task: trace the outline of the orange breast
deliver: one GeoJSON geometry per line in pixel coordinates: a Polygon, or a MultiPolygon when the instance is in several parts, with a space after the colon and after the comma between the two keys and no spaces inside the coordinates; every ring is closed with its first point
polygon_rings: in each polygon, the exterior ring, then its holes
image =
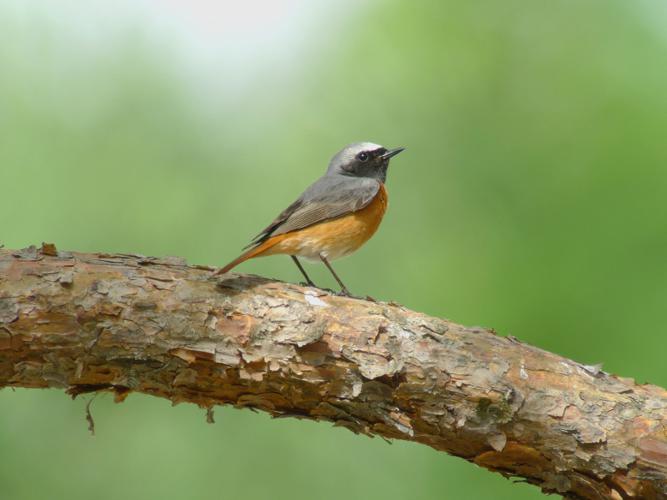
{"type": "Polygon", "coordinates": [[[321,222],[300,230],[276,236],[267,241],[273,243],[266,250],[256,255],[260,256],[279,254],[295,255],[310,259],[319,259],[320,252],[330,259],[335,259],[349,254],[355,251],[365,243],[377,230],[387,208],[388,199],[385,187],[381,185],[377,195],[367,206],[360,210],[337,218],[321,222]]]}

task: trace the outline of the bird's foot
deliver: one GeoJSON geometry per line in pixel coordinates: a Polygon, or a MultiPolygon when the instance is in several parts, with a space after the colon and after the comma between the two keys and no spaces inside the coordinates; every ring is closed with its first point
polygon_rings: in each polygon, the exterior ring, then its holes
{"type": "Polygon", "coordinates": [[[312,282],[303,282],[303,281],[298,283],[300,287],[301,286],[306,287],[311,287],[323,292],[325,292],[329,294],[335,295],[339,294],[334,290],[329,288],[320,287],[315,284],[312,282]]]}
{"type": "Polygon", "coordinates": [[[338,292],[334,295],[360,300],[363,300],[373,302],[377,302],[377,300],[367,294],[365,297],[359,296],[354,295],[351,293],[345,287],[338,292]]]}

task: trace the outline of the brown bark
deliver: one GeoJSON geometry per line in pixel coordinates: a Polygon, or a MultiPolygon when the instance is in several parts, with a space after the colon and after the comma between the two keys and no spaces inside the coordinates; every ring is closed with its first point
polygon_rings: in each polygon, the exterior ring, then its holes
{"type": "Polygon", "coordinates": [[[256,408],[280,416],[327,420],[358,433],[415,441],[452,454],[508,476],[521,477],[545,490],[574,498],[667,498],[667,391],[655,386],[638,384],[521,343],[483,328],[470,328],[407,310],[397,305],[338,297],[311,289],[251,276],[235,275],[213,277],[209,268],[193,267],[176,258],[158,259],[129,255],[59,253],[50,245],[40,249],[0,250],[0,387],[61,387],[73,394],[102,390],[114,391],[119,402],[134,391],[210,408],[217,403],[256,408]]]}

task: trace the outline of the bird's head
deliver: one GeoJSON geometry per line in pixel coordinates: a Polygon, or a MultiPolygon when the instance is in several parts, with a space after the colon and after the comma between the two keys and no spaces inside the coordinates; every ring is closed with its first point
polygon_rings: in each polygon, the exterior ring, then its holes
{"type": "Polygon", "coordinates": [[[361,142],[348,145],[334,156],[331,160],[326,174],[336,174],[350,176],[374,178],[384,183],[386,179],[386,175],[389,162],[391,158],[404,150],[405,148],[388,149],[380,145],[368,142],[361,142]]]}

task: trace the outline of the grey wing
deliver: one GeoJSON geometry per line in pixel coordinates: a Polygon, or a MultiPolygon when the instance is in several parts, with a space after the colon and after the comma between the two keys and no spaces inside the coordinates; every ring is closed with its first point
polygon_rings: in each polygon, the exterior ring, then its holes
{"type": "Polygon", "coordinates": [[[270,224],[254,238],[248,246],[260,244],[270,237],[304,228],[320,222],[347,214],[362,209],[370,203],[378,192],[380,185],[378,181],[370,178],[357,178],[342,176],[324,176],[312,185],[293,203],[286,209],[270,224]]]}

